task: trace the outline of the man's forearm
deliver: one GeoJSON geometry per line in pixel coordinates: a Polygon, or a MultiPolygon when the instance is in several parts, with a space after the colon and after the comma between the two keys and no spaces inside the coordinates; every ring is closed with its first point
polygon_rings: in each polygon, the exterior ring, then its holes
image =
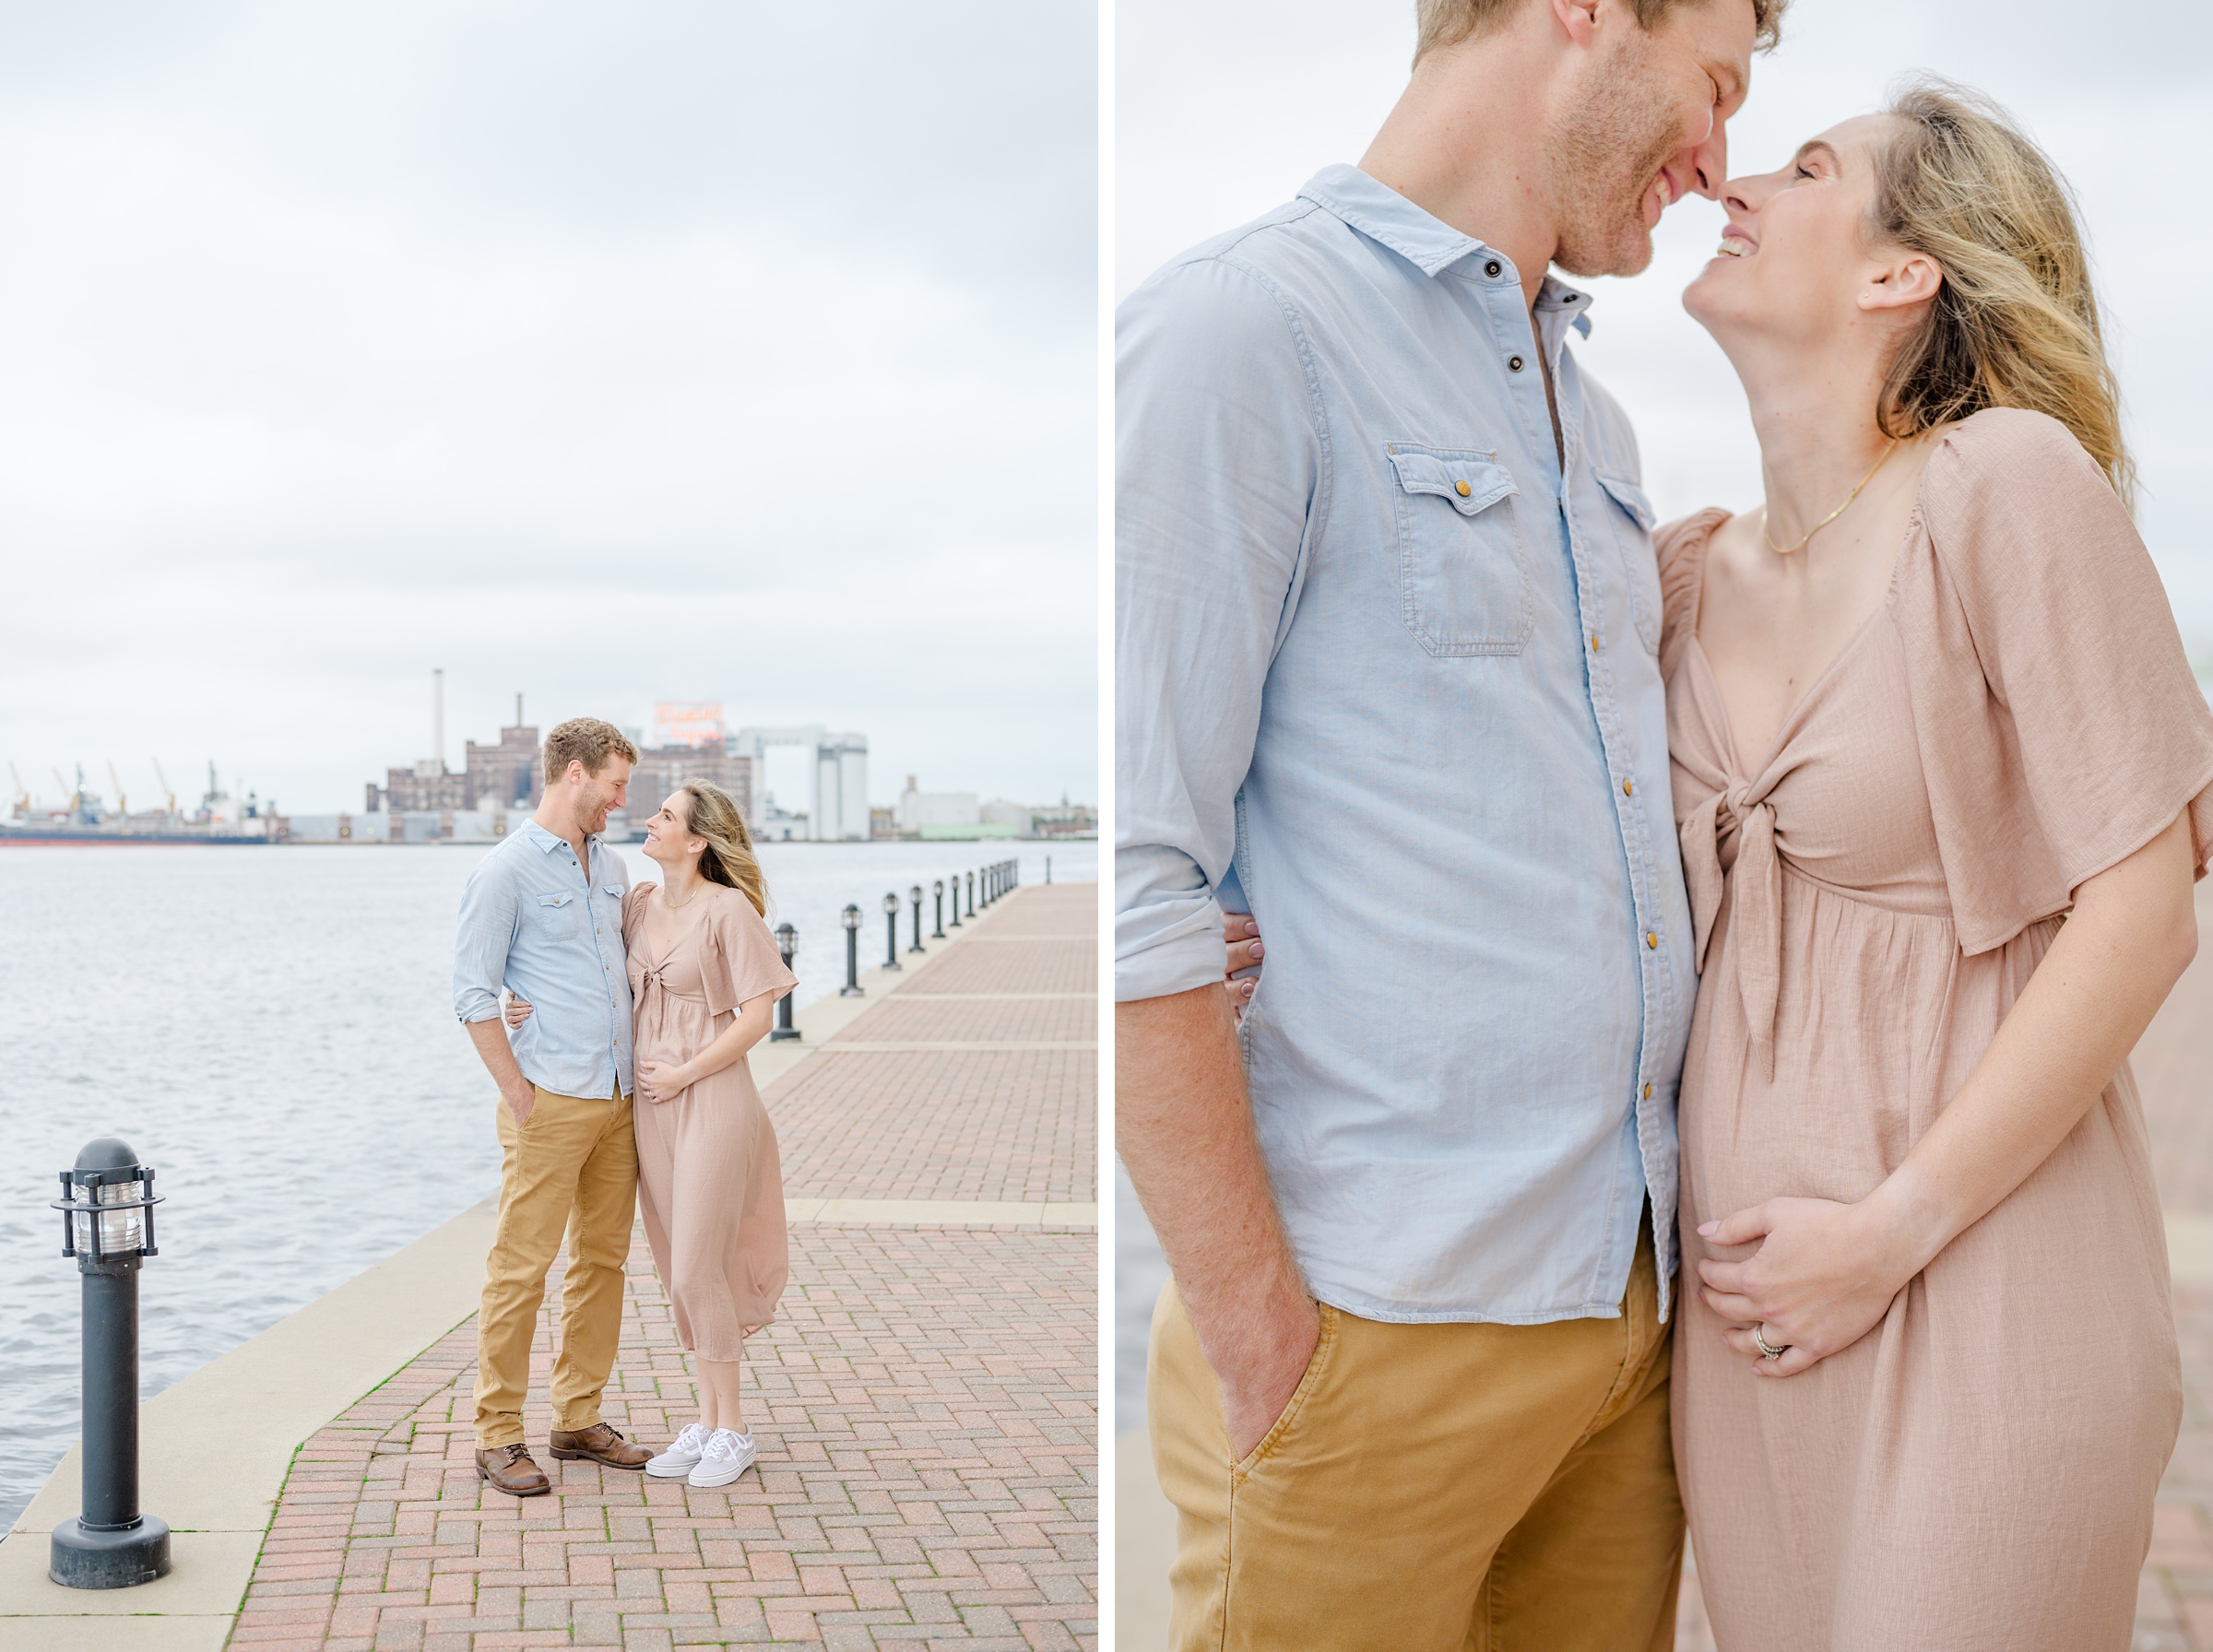
{"type": "Polygon", "coordinates": [[[1211,985],[1170,997],[1123,1002],[1117,1009],[1116,1132],[1118,1148],[1164,1250],[1210,1363],[1223,1380],[1233,1444],[1243,1456],[1287,1400],[1315,1345],[1317,1316],[1283,1231],[1257,1143],[1231,1008],[1221,986],[1211,985]]]}
{"type": "Polygon", "coordinates": [[[466,1029],[481,1060],[503,1095],[514,1095],[518,1089],[527,1090],[532,1088],[515,1060],[503,1021],[496,1017],[489,1020],[465,1023],[466,1029]]]}

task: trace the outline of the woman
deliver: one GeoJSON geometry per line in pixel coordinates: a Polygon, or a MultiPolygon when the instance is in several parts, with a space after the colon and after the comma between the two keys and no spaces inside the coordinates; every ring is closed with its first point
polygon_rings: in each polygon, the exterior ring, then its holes
{"type": "MultiPolygon", "coordinates": [[[[788,1255],[777,1143],[744,1057],[769,1031],[775,1003],[796,985],[765,924],[763,879],[740,812],[730,795],[710,783],[687,779],[647,823],[645,853],[663,869],[663,882],[635,885],[624,898],[622,930],[633,1003],[640,1204],[656,1268],[671,1305],[679,1342],[699,1363],[699,1416],[645,1470],[703,1487],[728,1485],[755,1461],[755,1446],[742,1421],[740,1379],[743,1340],[772,1320],[787,1274],[788,1255]]],[[[531,1006],[518,998],[506,1014],[511,1026],[528,1017],[531,1006]]]]}
{"type": "MultiPolygon", "coordinates": [[[[2128,1646],[2157,1484],[2174,1442],[2182,1400],[2161,1222],[2127,1054],[2195,950],[2192,886],[2213,846],[2213,715],[2193,680],[2159,581],[2125,508],[2131,478],[2081,242],[2063,183],[1997,110],[1930,83],[1807,144],[1782,171],[1730,183],[1722,248],[1685,296],[1743,379],[1761,445],[1766,505],[1741,516],[1708,510],[1658,534],[1675,810],[1702,973],[1680,1098],[1685,1299],[1673,1384],[1677,1460],[1705,1600],[1722,1648],[2079,1651],[2128,1646]]],[[[1249,926],[1232,919],[1232,970],[1249,967],[1249,926]]]]}

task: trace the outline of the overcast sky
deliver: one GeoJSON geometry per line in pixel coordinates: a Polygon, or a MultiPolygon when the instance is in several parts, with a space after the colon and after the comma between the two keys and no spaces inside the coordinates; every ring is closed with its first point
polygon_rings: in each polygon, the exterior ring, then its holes
{"type": "Polygon", "coordinates": [[[539,726],[586,712],[645,725],[656,699],[722,700],[732,723],[817,723],[867,733],[879,803],[917,772],[926,789],[1095,799],[1095,13],[1088,3],[810,4],[141,0],[71,7],[10,0],[0,8],[0,745],[41,796],[75,761],[104,790],[112,758],[138,805],[153,796],[151,755],[195,796],[208,759],[298,813],[360,806],[362,781],[430,753],[430,669],[447,672],[446,759],[510,719],[515,690],[539,726]]]}
{"type": "MultiPolygon", "coordinates": [[[[2128,429],[2145,483],[2139,519],[2195,653],[2213,661],[2213,506],[2202,481],[2213,442],[2213,316],[2198,294],[2213,247],[2213,224],[2197,202],[2196,170],[2213,118],[2213,10],[2189,0],[2153,0],[2111,14],[2067,0],[1793,0],[1781,51],[1757,61],[1750,103],[1730,125],[1733,170],[1769,170],[1821,127],[1878,105],[1885,85],[1903,70],[1930,69],[1977,87],[2004,101],[2055,159],[2080,195],[2124,385],[2128,429]]],[[[1118,9],[1118,299],[1175,252],[1286,201],[1323,164],[1355,161],[1402,86],[1413,43],[1412,0],[1122,0],[1118,9]]],[[[1584,360],[1629,407],[1642,440],[1646,478],[1665,513],[1758,502],[1756,445],[1735,381],[1721,353],[1679,308],[1679,292],[1712,253],[1723,218],[1718,206],[1692,198],[1665,216],[1652,268],[1633,281],[1599,280],[1584,360]]]]}

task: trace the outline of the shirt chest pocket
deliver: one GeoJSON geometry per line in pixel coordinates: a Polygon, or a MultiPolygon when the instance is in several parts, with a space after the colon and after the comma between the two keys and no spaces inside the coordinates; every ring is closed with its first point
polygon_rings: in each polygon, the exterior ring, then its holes
{"type": "Polygon", "coordinates": [[[554,938],[572,938],[580,931],[583,903],[577,893],[565,891],[538,895],[533,910],[535,926],[540,934],[554,938]]]}
{"type": "Polygon", "coordinates": [[[1596,479],[1615,509],[1610,525],[1621,555],[1636,628],[1647,651],[1656,655],[1661,644],[1663,596],[1651,535],[1657,517],[1646,495],[1637,485],[1620,477],[1599,471],[1596,479]]]}
{"type": "Polygon", "coordinates": [[[1533,620],[1527,556],[1516,516],[1519,490],[1511,475],[1489,451],[1436,449],[1394,442],[1387,451],[1397,486],[1392,494],[1398,528],[1402,613],[1404,623],[1426,652],[1437,657],[1520,654],[1528,641],[1533,620]]]}

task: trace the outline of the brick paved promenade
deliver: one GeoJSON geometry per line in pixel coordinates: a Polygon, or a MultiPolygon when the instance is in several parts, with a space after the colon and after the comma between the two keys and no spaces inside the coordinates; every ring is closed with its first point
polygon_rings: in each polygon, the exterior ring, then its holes
{"type": "MultiPolygon", "coordinates": [[[[843,1221],[793,1225],[793,1272],[778,1321],[749,1343],[747,1417],[760,1447],[759,1470],[711,1492],[544,1456],[553,1291],[542,1319],[527,1425],[555,1494],[520,1502],[488,1491],[472,1469],[473,1318],[322,1430],[297,1455],[230,1646],[374,1652],[729,1645],[897,1649],[1096,1647],[1096,1237],[1091,1226],[956,1226],[843,1221]]],[[[1025,889],[1000,902],[957,946],[922,963],[814,1055],[765,1089],[791,1198],[1095,1203],[1095,885],[1025,889]]],[[[623,1432],[658,1446],[690,1417],[691,1387],[640,1230],[632,1252],[622,1347],[605,1413],[623,1432]]]]}
{"type": "MultiPolygon", "coordinates": [[[[2213,1652],[2213,1283],[2202,1255],[2191,1257],[2177,1245],[2175,1302],[2183,1361],[2185,1409],[2181,1435],[2156,1508],[2153,1545],[2139,1586],[2135,1652],[2213,1652]]],[[[2140,1043],[2131,1063],[2143,1096],[2161,1199],[2172,1221],[2213,1219],[2213,879],[2197,889],[2200,954],[2140,1043]]],[[[1678,1652],[1714,1652],[1693,1575],[1686,1574],[1678,1634],[1678,1652]]]]}

